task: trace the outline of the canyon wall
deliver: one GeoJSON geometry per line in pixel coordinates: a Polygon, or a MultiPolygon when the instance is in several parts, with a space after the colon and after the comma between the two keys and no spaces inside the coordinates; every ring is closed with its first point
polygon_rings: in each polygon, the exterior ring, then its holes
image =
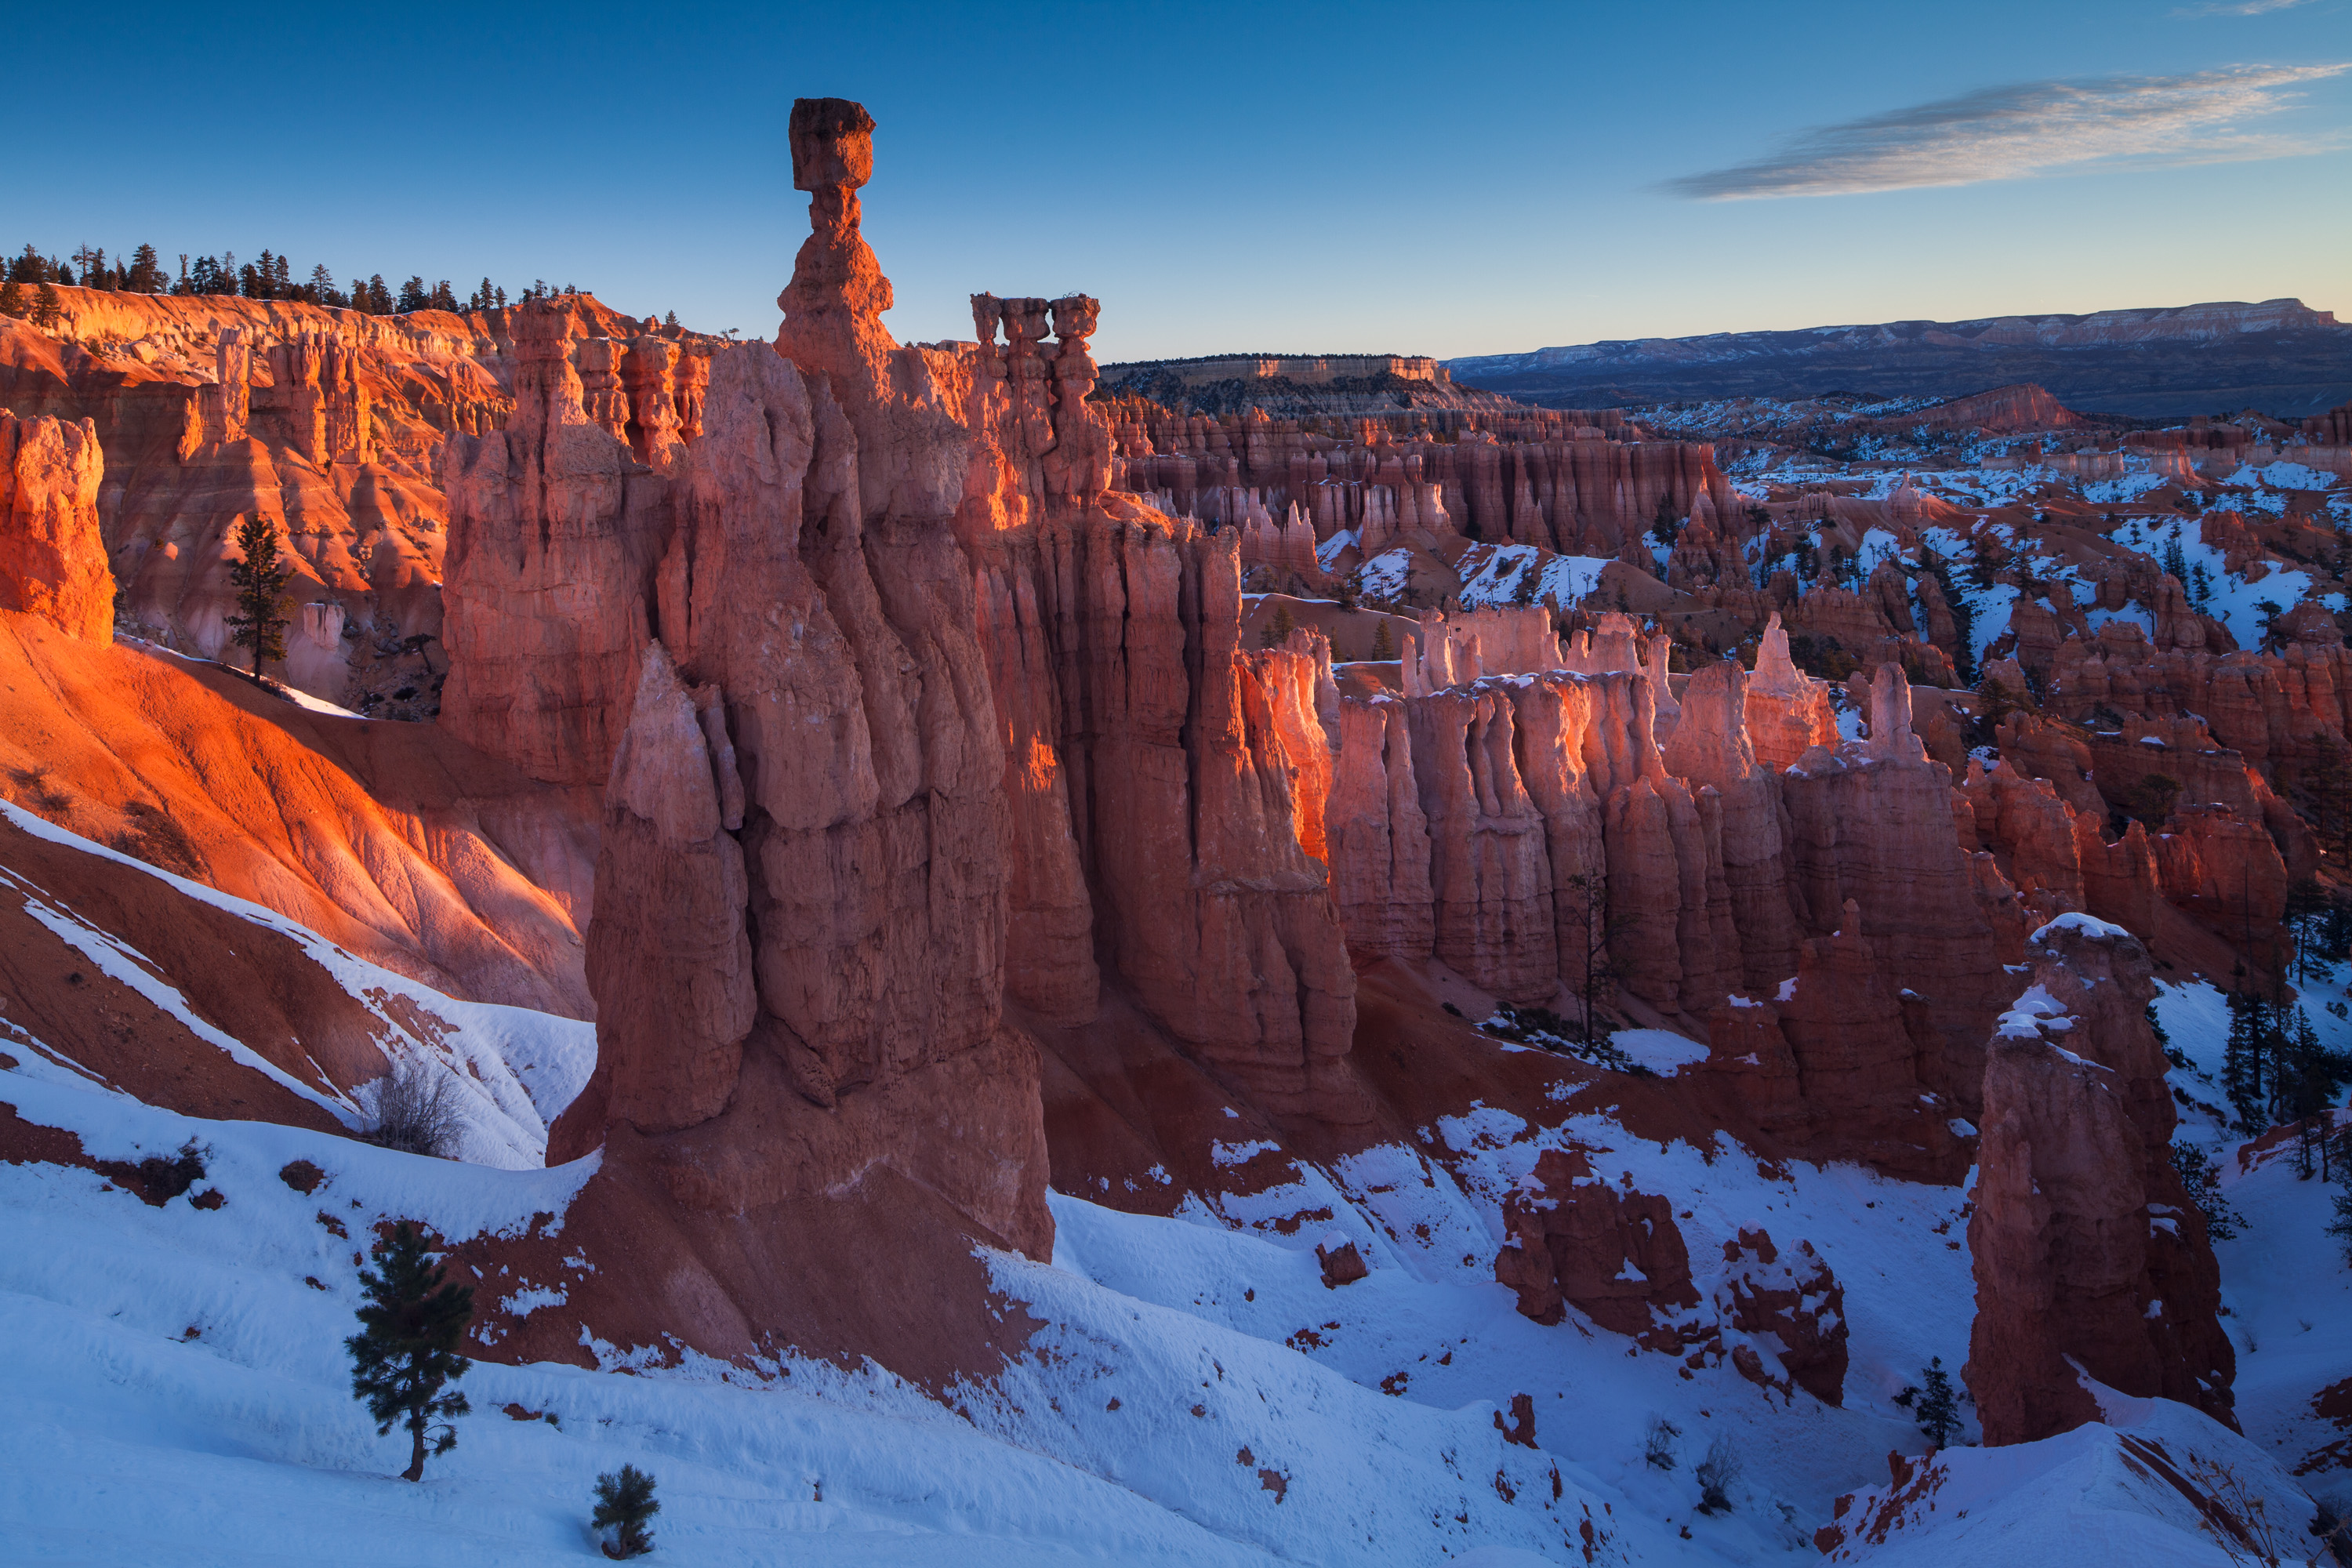
{"type": "MultiPolygon", "coordinates": [[[[128,630],[178,650],[214,658],[227,652],[235,532],[242,519],[257,515],[278,523],[296,610],[285,662],[272,676],[378,717],[430,718],[448,664],[439,643],[447,523],[442,454],[453,436],[478,436],[506,424],[513,411],[518,310],[377,317],[296,302],[218,296],[154,296],[63,288],[60,321],[47,331],[0,316],[0,408],[89,425],[107,458],[95,505],[128,630]]],[[[616,361],[633,378],[654,423],[616,432],[651,455],[694,427],[710,339],[664,336],[583,296],[565,296],[566,350],[597,383],[616,361]],[[667,374],[649,377],[637,361],[660,360],[667,374]]]]}

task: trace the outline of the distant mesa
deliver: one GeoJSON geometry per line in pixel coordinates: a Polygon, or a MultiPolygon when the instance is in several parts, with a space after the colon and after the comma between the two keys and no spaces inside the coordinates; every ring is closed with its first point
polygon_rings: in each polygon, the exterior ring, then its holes
{"type": "Polygon", "coordinates": [[[1598,342],[1443,361],[1462,384],[1549,406],[1606,406],[1738,397],[1801,398],[1839,391],[1880,397],[1952,397],[1992,386],[2033,383],[2076,411],[2162,418],[2254,407],[2290,419],[2309,416],[2352,398],[2352,327],[2294,299],[1941,321],[1920,321],[1598,342]]]}
{"type": "Polygon", "coordinates": [[[1515,400],[1458,387],[1446,365],[1433,358],[1389,353],[1327,355],[1253,353],[1119,363],[1102,367],[1098,397],[1141,396],[1183,413],[1230,414],[1254,409],[1276,416],[1376,414],[1400,409],[1498,409],[1517,406],[1515,400]]]}

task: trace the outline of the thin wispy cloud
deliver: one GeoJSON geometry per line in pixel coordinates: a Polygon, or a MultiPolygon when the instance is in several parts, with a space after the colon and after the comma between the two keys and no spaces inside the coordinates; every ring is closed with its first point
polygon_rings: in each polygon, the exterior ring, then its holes
{"type": "Polygon", "coordinates": [[[1726,200],[1853,194],[2009,180],[2095,167],[2169,166],[2256,160],[2319,151],[2341,143],[2343,134],[2264,134],[2247,127],[2297,104],[2300,86],[2352,70],[2349,62],[2294,67],[2236,67],[2183,75],[2032,82],[2000,87],[1802,132],[1774,154],[1749,163],[1668,181],[1664,189],[1692,199],[1726,200]]]}
{"type": "Polygon", "coordinates": [[[2213,0],[2213,3],[2178,8],[2171,14],[2177,17],[2253,16],[2288,9],[2310,3],[2310,0],[2213,0]]]}

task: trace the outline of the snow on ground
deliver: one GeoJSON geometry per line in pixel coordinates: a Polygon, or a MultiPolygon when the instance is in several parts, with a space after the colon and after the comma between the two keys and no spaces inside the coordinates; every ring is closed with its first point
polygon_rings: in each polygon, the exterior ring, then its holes
{"type": "Polygon", "coordinates": [[[2131,1399],[2101,1391],[2105,1422],[2083,1426],[2042,1443],[2007,1447],[1948,1450],[1903,1486],[1885,1486],[1859,1498],[1842,1523],[1849,1534],[1828,1562],[1867,1563],[1873,1568],[2041,1568],[2062,1560],[2072,1568],[2225,1568],[2231,1564],[2300,1563],[2317,1547],[2306,1530],[2315,1508],[2255,1446],[2195,1410],[2168,1401],[2131,1399]],[[2231,1509],[2231,1522],[2249,1531],[2248,1542],[2223,1543],[2223,1529],[2173,1478],[2223,1505],[2255,1499],[2261,1507],[2231,1509]]]}
{"type": "MultiPolygon", "coordinates": [[[[1952,578],[1958,595],[1974,612],[1970,638],[1972,660],[1980,671],[1988,647],[2009,631],[2011,612],[2022,595],[2013,584],[1995,581],[1979,588],[1968,572],[1955,568],[1952,578]]],[[[1921,530],[1922,538],[1929,547],[1948,562],[1966,563],[1975,555],[1966,537],[1947,527],[1935,526],[1921,530]]],[[[2008,542],[2014,534],[2004,525],[1989,525],[2008,542]]]]}
{"type": "MultiPolygon", "coordinates": [[[[1729,1142],[1649,1143],[1593,1111],[1543,1129],[1486,1106],[1432,1127],[1460,1175],[1399,1144],[1321,1167],[1295,1164],[1296,1191],[1265,1204],[1261,1224],[1195,1205],[1177,1219],[1129,1215],[1057,1194],[1053,1264],[988,1254],[997,1289],[1045,1325],[1002,1381],[935,1403],[884,1374],[786,1359],[751,1373],[691,1358],[666,1372],[596,1344],[604,1370],[478,1363],[463,1384],[476,1409],[422,1487],[394,1479],[406,1452],[350,1400],[341,1341],[358,1299],[353,1248],[378,1220],[413,1216],[445,1236],[520,1232],[563,1209],[594,1163],[519,1172],[420,1159],[288,1127],[191,1121],[51,1073],[0,1072],[0,1093],[30,1121],[70,1128],[102,1159],[201,1144],[220,1208],[149,1207],[82,1170],[0,1165],[0,1327],[16,1351],[0,1364],[0,1532],[22,1563],[226,1564],[596,1561],[584,1521],[594,1475],[633,1462],[660,1478],[660,1552],[694,1564],[1193,1563],[1580,1563],[1587,1509],[1601,1534],[1598,1562],[1725,1563],[1819,1561],[1811,1538],[1841,1494],[1880,1482],[1888,1451],[1925,1452],[1911,1414],[1892,1402],[1935,1355],[1954,1368],[1965,1358],[1973,1293],[1965,1243],[1966,1191],[1894,1183],[1849,1166],[1767,1165],[1729,1142]],[[1692,1373],[1582,1319],[1533,1324],[1494,1278],[1501,1203],[1548,1147],[1584,1148],[1600,1180],[1672,1196],[1703,1303],[1719,1284],[1723,1243],[1760,1226],[1784,1248],[1810,1240],[1843,1285],[1852,1357],[1843,1410],[1757,1387],[1722,1365],[1692,1373]],[[1728,1515],[1701,1515],[1693,1467],[1720,1439],[1741,1461],[1728,1515]],[[1358,1242],[1371,1273],[1340,1290],[1324,1287],[1312,1247],[1334,1230],[1358,1242]],[[1506,1444],[1494,1416],[1518,1392],[1532,1396],[1538,1450],[1506,1444]],[[295,1194],[277,1172],[299,1158],[330,1173],[318,1193],[295,1194]],[[1644,1459],[1653,1420],[1673,1425],[1671,1469],[1644,1459]],[[1306,1206],[1332,1218],[1283,1229],[1306,1206]]],[[[2037,1452],[1959,1457],[2034,1507],[2011,1512],[2048,1550],[2068,1508],[2140,1531],[2144,1563],[2192,1563],[2174,1536],[2116,1519],[2113,1465],[2079,1471],[2072,1454],[2097,1434],[2037,1452]]],[[[517,1308],[553,1309],[557,1293],[523,1279],[504,1298],[517,1308]]],[[[2283,1389],[2310,1370],[2279,1362],[2283,1389]]]]}
{"type": "Polygon", "coordinates": [[[2087,481],[2081,488],[2084,500],[2094,504],[2126,504],[2136,501],[2143,495],[2169,482],[2169,476],[2142,470],[2111,479],[2087,481]]]}
{"type": "Polygon", "coordinates": [[[1683,1068],[1706,1060],[1710,1047],[1664,1029],[1632,1029],[1615,1031],[1612,1042],[1637,1065],[1664,1077],[1672,1077],[1683,1068]]]}
{"type": "MultiPolygon", "coordinates": [[[[1475,1546],[1514,1546],[1534,1561],[1581,1561],[1582,1524],[1593,1521],[1607,1561],[1684,1562],[1664,1525],[1630,1511],[1625,1494],[1544,1453],[1505,1444],[1489,1404],[1466,1384],[1444,1401],[1390,1397],[1282,1341],[1227,1326],[1196,1302],[1160,1300],[1171,1278],[1212,1279],[1239,1304],[1254,1280],[1265,1315],[1289,1328],[1330,1317],[1313,1255],[1221,1228],[1120,1215],[1056,1196],[1065,1245],[1056,1267],[992,1256],[1000,1288],[1047,1324],[1003,1383],[937,1404],[886,1376],[786,1359],[751,1373],[688,1358],[680,1370],[623,1372],[626,1353],[594,1345],[608,1370],[475,1363],[457,1453],[432,1463],[423,1487],[393,1479],[406,1455],[351,1401],[341,1342],[358,1300],[354,1248],[380,1219],[415,1217],[445,1237],[520,1233],[562,1209],[593,1169],[593,1158],[550,1172],[507,1172],[407,1156],[293,1128],[183,1119],[88,1086],[8,1072],[0,1086],[27,1120],[70,1128],[99,1158],[202,1143],[218,1207],[147,1206],[81,1169],[0,1165],[0,1326],[17,1351],[1,1367],[0,1532],[14,1562],[107,1563],[513,1563],[594,1558],[584,1523],[593,1476],[628,1461],[656,1474],[665,1509],[655,1528],[668,1560],[699,1563],[1434,1563],[1475,1546]],[[1126,1247],[1155,1289],[1124,1295],[1079,1266],[1126,1247]],[[330,1173],[316,1194],[296,1194],[277,1173],[299,1158],[330,1173]],[[509,1417],[509,1403],[557,1421],[509,1417]]],[[[1479,1305],[1528,1347],[1543,1337],[1488,1279],[1479,1305]]],[[[556,1293],[524,1280],[506,1300],[545,1310],[556,1293]]]]}
{"type": "MultiPolygon", "coordinates": [[[[394,1063],[415,1060],[438,1073],[456,1089],[462,1125],[458,1152],[467,1160],[511,1169],[542,1164],[548,1127],[585,1085],[595,1060],[594,1025],[514,1006],[460,1000],[362,960],[276,911],[180,877],[81,837],[3,801],[0,815],[28,834],[122,865],[163,882],[182,893],[289,938],[379,1021],[378,1044],[394,1063]]],[[[247,1067],[259,1070],[356,1128],[369,1124],[365,1095],[322,1094],[317,1086],[303,1085],[195,1016],[181,994],[143,955],[81,921],[60,903],[36,891],[32,913],[95,963],[247,1067]]]]}
{"type": "MultiPolygon", "coordinates": [[[[2243,1219],[2234,1238],[2215,1244],[2223,1276],[2224,1322],[2237,1353],[2236,1407],[2246,1436],[2291,1468],[2346,1433],[2314,1415],[2312,1396],[2352,1374],[2352,1274],[2337,1241],[2325,1233],[2342,1184],[2299,1178],[2291,1142],[2255,1159],[2250,1171],[2233,1157],[2222,1166],[2223,1195],[2243,1219]]],[[[2322,1467],[2306,1480],[2311,1492],[2340,1513],[2352,1510],[2352,1470],[2322,1467]]]]}
{"type": "Polygon", "coordinates": [[[1574,607],[1598,587],[1602,569],[1610,563],[1604,558],[1549,555],[1532,545],[1477,544],[1465,552],[1456,566],[1462,579],[1461,602],[1465,608],[1542,602],[1562,609],[1574,607]],[[1532,584],[1528,581],[1531,571],[1536,574],[1532,584]]]}
{"type": "Polygon", "coordinates": [[[2344,481],[2338,474],[2289,460],[2278,460],[2260,468],[2243,464],[2222,483],[2232,486],[2264,487],[2275,489],[2326,490],[2344,481]]]}
{"type": "Polygon", "coordinates": [[[598,1561],[585,1523],[595,1474],[634,1462],[659,1478],[658,1560],[700,1564],[856,1563],[1265,1563],[1269,1556],[1050,1458],[995,1439],[887,1378],[798,1364],[764,1387],[706,1364],[657,1377],[478,1362],[460,1385],[473,1404],[455,1454],[431,1463],[425,1485],[399,1481],[405,1441],[380,1436],[350,1394],[341,1341],[359,1299],[351,1243],[330,1235],[314,1210],[362,1237],[380,1216],[418,1217],[445,1235],[522,1230],[536,1213],[560,1212],[593,1164],[516,1173],[397,1154],[290,1128],[192,1121],[98,1093],[26,1082],[0,1078],[26,1115],[79,1128],[95,1152],[174,1147],[190,1135],[211,1146],[207,1182],[228,1200],[218,1211],[148,1207],[81,1170],[0,1165],[0,1329],[16,1348],[0,1374],[11,1419],[0,1434],[0,1531],[12,1563],[207,1565],[598,1561]],[[329,1184],[305,1198],[278,1179],[280,1164],[309,1158],[331,1173],[329,1184]],[[561,1422],[509,1419],[509,1402],[561,1422]]]}
{"type": "Polygon", "coordinates": [[[1409,582],[1414,557],[1409,547],[1396,547],[1372,558],[1359,568],[1356,576],[1356,586],[1363,595],[1381,600],[1391,600],[1402,595],[1409,582]]]}
{"type": "MultiPolygon", "coordinates": [[[[2312,594],[2316,583],[2308,572],[2270,564],[2264,574],[2251,580],[2227,573],[2223,552],[2202,542],[2201,531],[2184,521],[2176,521],[2166,530],[2150,531],[2147,553],[2161,562],[2168,542],[2178,542],[2184,563],[2193,573],[2201,564],[2210,585],[2210,601],[2197,607],[2224,622],[2242,648],[2260,648],[2267,614],[2262,607],[2265,602],[2284,611],[2312,594]]],[[[2331,610],[2343,607],[2340,595],[2324,595],[2331,610]]]]}

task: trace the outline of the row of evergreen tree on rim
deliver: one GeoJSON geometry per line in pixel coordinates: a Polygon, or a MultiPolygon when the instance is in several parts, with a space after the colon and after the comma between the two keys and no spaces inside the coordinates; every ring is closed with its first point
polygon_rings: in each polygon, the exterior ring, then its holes
{"type": "MultiPolygon", "coordinates": [[[[177,279],[171,277],[152,244],[140,244],[129,258],[110,258],[102,248],[82,246],[68,259],[42,256],[30,242],[6,263],[5,283],[35,289],[46,284],[154,295],[215,295],[304,302],[384,316],[433,309],[455,312],[503,307],[509,301],[507,290],[486,277],[462,301],[446,279],[431,284],[415,275],[394,289],[380,272],[341,287],[323,263],[313,267],[307,279],[297,281],[290,258],[265,249],[256,261],[240,263],[233,251],[218,257],[179,255],[177,279]]],[[[554,286],[541,279],[520,291],[517,300],[581,293],[575,285],[554,286]]]]}

